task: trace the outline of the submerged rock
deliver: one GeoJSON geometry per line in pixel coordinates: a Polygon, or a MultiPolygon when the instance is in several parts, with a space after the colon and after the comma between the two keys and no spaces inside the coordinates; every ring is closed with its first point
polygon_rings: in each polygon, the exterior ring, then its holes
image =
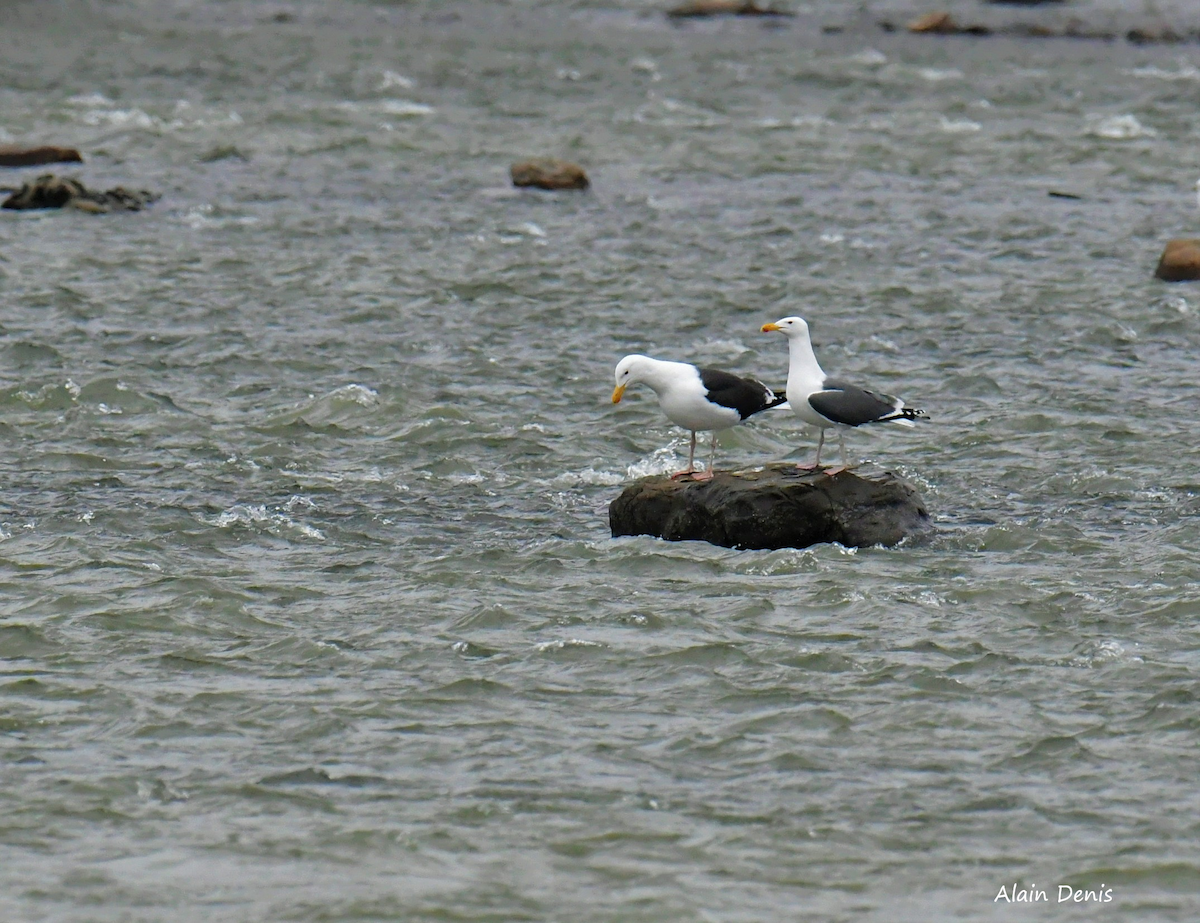
{"type": "Polygon", "coordinates": [[[691,18],[724,15],[751,16],[792,16],[789,12],[771,7],[764,7],[751,0],[689,0],[667,12],[668,16],[678,18],[691,18]]]}
{"type": "Polygon", "coordinates": [[[128,190],[123,187],[117,187],[103,192],[88,190],[79,180],[46,173],[30,183],[26,183],[10,195],[0,206],[5,209],[41,209],[71,207],[94,213],[103,213],[116,210],[140,210],[160,197],[156,194],[142,190],[128,190]]]}
{"type": "Polygon", "coordinates": [[[1138,45],[1151,44],[1177,44],[1200,39],[1200,34],[1194,31],[1189,34],[1178,32],[1168,26],[1159,28],[1134,28],[1127,31],[1125,35],[1126,40],[1132,44],[1138,45]]]}
{"type": "MultiPolygon", "coordinates": [[[[988,36],[993,33],[988,26],[976,25],[961,25],[947,12],[935,12],[923,15],[909,22],[905,27],[908,32],[920,34],[988,36]]],[[[895,31],[895,27],[890,23],[880,23],[886,31],[895,31]]]]}
{"type": "Polygon", "coordinates": [[[909,22],[906,27],[907,31],[915,33],[956,34],[960,28],[949,12],[932,12],[921,16],[909,22]]]}
{"type": "Polygon", "coordinates": [[[1170,282],[1198,280],[1200,276],[1200,239],[1172,239],[1166,244],[1155,272],[1157,278],[1170,282]]]}
{"type": "Polygon", "coordinates": [[[510,168],[510,174],[514,185],[520,187],[534,187],[551,190],[562,189],[587,189],[590,184],[587,174],[579,165],[565,161],[551,158],[538,158],[514,163],[510,168]]]}
{"type": "Polygon", "coordinates": [[[663,476],[647,477],[627,487],[608,507],[612,536],[649,534],[671,541],[699,540],[726,547],[754,549],[801,548],[834,541],[848,547],[896,544],[906,536],[932,528],[924,502],[911,485],[891,473],[861,475],[846,470],[832,476],[823,471],[804,471],[791,464],[776,464],[760,469],[717,473],[710,481],[676,480],[663,476]]]}
{"type": "Polygon", "coordinates": [[[82,162],[82,156],[77,149],[54,146],[22,147],[15,145],[0,145],[0,166],[11,167],[21,167],[61,162],[82,162]]]}
{"type": "MultiPolygon", "coordinates": [[[[1064,26],[1056,27],[1034,22],[1019,22],[994,26],[979,24],[961,24],[949,12],[939,11],[924,14],[906,23],[903,28],[912,33],[936,35],[998,36],[1015,38],[1077,39],[1110,42],[1122,36],[1111,30],[1091,28],[1079,18],[1072,18],[1064,26]]],[[[1124,38],[1132,44],[1173,44],[1200,40],[1200,30],[1181,32],[1169,27],[1133,28],[1124,33],[1124,38]]],[[[1010,5],[1035,6],[1055,0],[992,0],[992,2],[1006,2],[1010,5]]],[[[881,20],[877,25],[886,32],[898,31],[897,25],[891,20],[881,20]]],[[[841,31],[837,28],[826,27],[824,31],[841,31]]]]}

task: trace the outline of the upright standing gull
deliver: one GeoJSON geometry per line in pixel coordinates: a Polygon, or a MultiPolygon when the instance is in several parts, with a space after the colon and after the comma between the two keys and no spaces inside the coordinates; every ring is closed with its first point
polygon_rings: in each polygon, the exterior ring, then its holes
{"type": "Polygon", "coordinates": [[[906,406],[899,398],[861,388],[847,382],[827,377],[817,362],[812,346],[807,323],[801,317],[791,316],[762,326],[762,332],[781,331],[789,341],[790,361],[786,392],[791,408],[801,420],[820,429],[816,458],[812,468],[819,468],[826,427],[837,427],[840,441],[843,467],[847,465],[844,438],[844,429],[871,423],[895,423],[910,427],[916,419],[929,419],[923,411],[906,406]]]}
{"type": "Polygon", "coordinates": [[[619,403],[628,385],[643,382],[656,393],[661,408],[671,421],[691,432],[688,467],[672,477],[695,474],[694,457],[698,431],[713,431],[712,446],[708,470],[700,479],[712,478],[716,444],[716,433],[740,423],[754,414],[783,403],[787,399],[755,379],[742,377],[720,370],[699,368],[687,363],[660,360],[637,354],[624,357],[616,367],[612,403],[619,403]]]}

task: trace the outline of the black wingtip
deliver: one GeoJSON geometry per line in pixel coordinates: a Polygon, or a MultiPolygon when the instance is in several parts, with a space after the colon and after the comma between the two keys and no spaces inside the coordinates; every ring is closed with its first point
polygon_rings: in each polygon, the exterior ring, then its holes
{"type": "Polygon", "coordinates": [[[773,399],[754,409],[744,416],[743,419],[748,417],[779,406],[787,402],[787,398],[786,393],[767,389],[774,395],[773,399]]]}
{"type": "Polygon", "coordinates": [[[901,413],[904,419],[913,420],[929,420],[930,418],[923,410],[915,408],[905,407],[901,409],[901,413]]]}

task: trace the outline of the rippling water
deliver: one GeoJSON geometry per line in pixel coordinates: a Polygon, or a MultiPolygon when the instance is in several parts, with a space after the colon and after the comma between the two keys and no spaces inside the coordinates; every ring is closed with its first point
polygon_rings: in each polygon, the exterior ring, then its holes
{"type": "MultiPolygon", "coordinates": [[[[883,33],[874,19],[920,11],[895,2],[863,12],[831,2],[793,4],[795,20],[670,24],[651,2],[6,4],[3,140],[79,145],[85,183],[155,188],[164,198],[144,214],[11,213],[0,219],[0,472],[0,917],[7,921],[706,920],[1197,919],[1200,866],[1197,746],[1200,288],[1152,280],[1164,239],[1197,233],[1199,45],[943,39],[883,33]],[[630,350],[721,365],[783,385],[785,345],[757,328],[790,312],[808,317],[824,367],[903,395],[935,418],[914,432],[854,433],[851,452],[916,482],[939,523],[936,538],[896,549],[748,552],[607,536],[606,505],[627,479],[679,466],[687,445],[644,389],[611,406],[611,366],[630,350]],[[589,194],[512,191],[507,165],[528,154],[564,155],[589,167],[589,194]],[[1057,903],[1059,883],[1111,891],[1108,904],[1057,903]],[[1014,882],[1049,892],[1039,907],[993,902],[1014,882]]],[[[721,463],[810,458],[814,438],[779,414],[721,437],[721,463]]],[[[951,6],[962,19],[1153,19],[1153,8],[1078,2],[1051,12],[951,6]]]]}

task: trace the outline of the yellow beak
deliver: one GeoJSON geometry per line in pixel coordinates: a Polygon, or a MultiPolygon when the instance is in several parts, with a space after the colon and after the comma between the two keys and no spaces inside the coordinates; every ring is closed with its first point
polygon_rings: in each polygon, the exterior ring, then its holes
{"type": "Polygon", "coordinates": [[[616,404],[620,402],[627,386],[626,384],[620,384],[615,387],[612,396],[612,403],[616,404]]]}
{"type": "Polygon", "coordinates": [[[778,324],[774,323],[766,323],[761,328],[761,332],[769,332],[778,331],[782,329],[778,324]]]}

